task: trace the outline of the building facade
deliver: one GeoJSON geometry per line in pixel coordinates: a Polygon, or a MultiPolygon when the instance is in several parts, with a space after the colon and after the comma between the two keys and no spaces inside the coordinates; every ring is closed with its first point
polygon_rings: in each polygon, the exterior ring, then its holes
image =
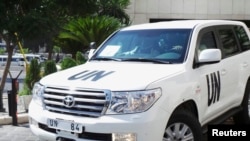
{"type": "Polygon", "coordinates": [[[131,5],[128,7],[127,12],[129,14],[133,24],[137,24],[151,22],[161,21],[165,20],[188,19],[219,19],[238,20],[243,21],[249,25],[248,22],[250,22],[250,0],[131,0],[131,5]]]}

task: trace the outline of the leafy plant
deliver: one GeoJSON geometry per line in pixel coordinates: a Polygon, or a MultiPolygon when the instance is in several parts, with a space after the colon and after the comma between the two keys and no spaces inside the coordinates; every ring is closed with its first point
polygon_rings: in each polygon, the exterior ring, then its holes
{"type": "Polygon", "coordinates": [[[44,67],[44,72],[43,76],[45,76],[51,74],[55,72],[57,72],[56,64],[54,60],[49,60],[45,62],[44,67]]]}
{"type": "Polygon", "coordinates": [[[72,67],[77,66],[77,64],[75,60],[69,57],[67,57],[63,59],[61,65],[61,69],[64,70],[72,67]]]}
{"type": "Polygon", "coordinates": [[[93,16],[95,17],[91,17],[81,18],[75,19],[71,21],[66,25],[62,28],[64,29],[63,31],[59,33],[59,38],[62,39],[72,40],[80,43],[85,47],[89,45],[90,43],[94,41],[99,45],[112,33],[116,30],[122,27],[122,25],[119,20],[113,17],[105,16],[93,16]]]}
{"type": "Polygon", "coordinates": [[[27,48],[23,48],[23,53],[26,53],[24,54],[29,53],[29,49],[27,48]]]}
{"type": "Polygon", "coordinates": [[[19,97],[20,96],[29,95],[31,94],[31,88],[30,90],[26,84],[24,84],[22,89],[20,89],[22,90],[18,92],[19,97]]]}
{"type": "Polygon", "coordinates": [[[130,0],[101,0],[97,2],[97,6],[98,5],[100,10],[98,11],[98,15],[106,15],[117,18],[123,24],[127,25],[131,24],[129,16],[126,12],[126,9],[129,4],[130,4],[130,0]]]}
{"type": "Polygon", "coordinates": [[[32,90],[33,87],[35,83],[41,79],[40,73],[41,65],[39,64],[37,59],[32,59],[30,65],[29,65],[27,70],[26,75],[24,82],[28,89],[31,90],[32,90]]]}
{"type": "Polygon", "coordinates": [[[0,54],[2,55],[6,52],[5,49],[1,48],[0,49],[0,54]]]}
{"type": "Polygon", "coordinates": [[[86,61],[85,57],[84,57],[80,51],[79,50],[76,54],[76,61],[77,65],[84,64],[86,61]]]}

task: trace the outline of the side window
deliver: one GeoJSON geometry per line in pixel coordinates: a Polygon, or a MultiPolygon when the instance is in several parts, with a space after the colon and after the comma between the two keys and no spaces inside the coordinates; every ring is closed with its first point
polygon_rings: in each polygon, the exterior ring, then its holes
{"type": "Polygon", "coordinates": [[[238,39],[241,47],[243,51],[248,50],[250,49],[250,43],[249,38],[243,27],[239,26],[235,26],[234,29],[236,33],[238,39]]]}
{"type": "Polygon", "coordinates": [[[201,37],[200,41],[198,45],[198,54],[202,51],[206,49],[217,48],[214,34],[212,31],[210,31],[205,33],[201,36],[201,37]]]}
{"type": "Polygon", "coordinates": [[[234,54],[238,52],[239,50],[238,46],[237,45],[236,38],[235,38],[233,30],[230,28],[226,29],[220,29],[218,30],[220,41],[221,39],[222,47],[222,51],[224,55],[224,57],[226,57],[234,54]]]}

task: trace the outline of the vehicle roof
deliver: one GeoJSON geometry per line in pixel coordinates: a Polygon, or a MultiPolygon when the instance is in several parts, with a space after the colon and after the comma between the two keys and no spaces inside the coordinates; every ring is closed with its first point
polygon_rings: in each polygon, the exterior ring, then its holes
{"type": "Polygon", "coordinates": [[[175,28],[182,29],[191,29],[197,26],[208,25],[233,25],[242,25],[242,22],[237,21],[225,20],[177,20],[175,21],[165,21],[152,23],[148,23],[135,25],[129,26],[122,29],[123,31],[128,30],[152,29],[177,29],[175,28]]]}

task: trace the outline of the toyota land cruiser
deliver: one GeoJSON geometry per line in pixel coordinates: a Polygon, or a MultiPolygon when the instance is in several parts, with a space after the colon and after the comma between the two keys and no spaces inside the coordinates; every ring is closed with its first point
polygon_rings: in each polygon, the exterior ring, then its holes
{"type": "Polygon", "coordinates": [[[248,124],[250,115],[250,78],[250,43],[249,39],[250,35],[247,26],[243,23],[238,21],[216,20],[185,20],[165,22],[150,23],[126,27],[117,31],[111,35],[95,50],[91,50],[89,61],[84,64],[55,73],[45,77],[35,84],[33,91],[33,98],[29,106],[29,115],[30,127],[33,133],[43,140],[64,140],[86,141],[94,140],[117,141],[165,141],[185,140],[202,141],[202,131],[205,131],[208,124],[218,124],[232,116],[235,124],[248,124]]]}

